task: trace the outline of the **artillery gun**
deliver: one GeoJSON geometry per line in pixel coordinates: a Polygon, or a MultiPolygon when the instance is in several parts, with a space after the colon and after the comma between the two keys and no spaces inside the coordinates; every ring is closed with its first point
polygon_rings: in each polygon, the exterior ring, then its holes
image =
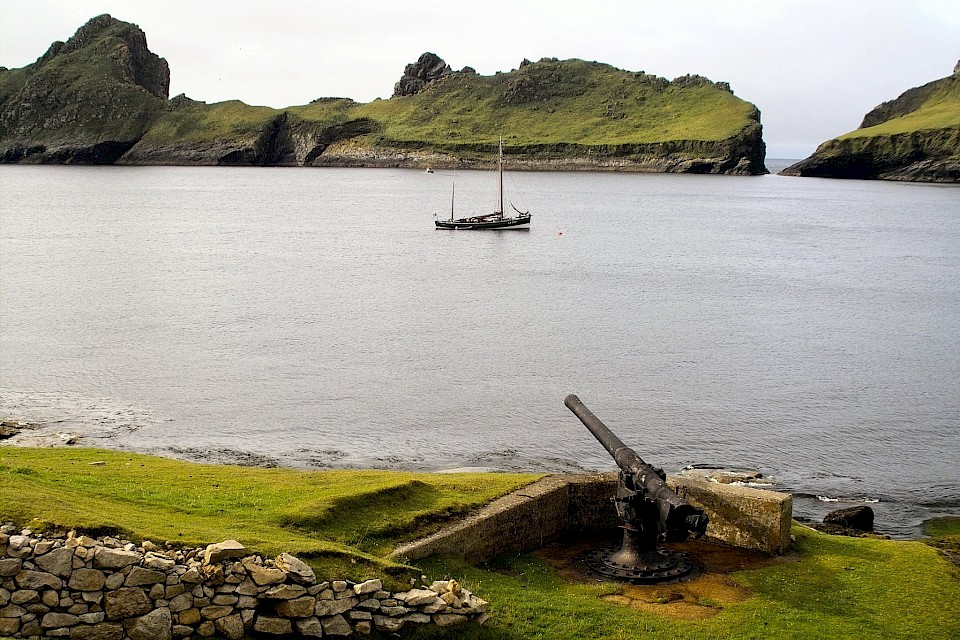
{"type": "Polygon", "coordinates": [[[705,533],[709,518],[702,510],[687,503],[668,487],[664,470],[649,465],[635,451],[628,447],[612,432],[575,395],[569,394],[564,403],[608,451],[620,469],[616,495],[613,499],[623,532],[623,544],[605,547],[587,553],[584,560],[588,568],[603,577],[636,583],[651,583],[676,581],[695,574],[700,569],[688,554],[679,551],[658,547],[659,542],[683,541],[690,537],[699,538],[705,533]]]}

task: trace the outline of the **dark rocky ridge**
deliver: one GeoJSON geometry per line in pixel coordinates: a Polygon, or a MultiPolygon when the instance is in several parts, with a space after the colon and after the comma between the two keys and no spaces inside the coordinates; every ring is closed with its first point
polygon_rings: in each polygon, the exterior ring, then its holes
{"type": "Polygon", "coordinates": [[[66,43],[56,42],[35,63],[21,69],[0,71],[0,160],[10,163],[27,159],[33,162],[99,164],[114,162],[137,142],[164,108],[169,90],[169,68],[165,60],[148,51],[145,33],[136,26],[102,15],[91,20],[77,31],[66,43]],[[76,73],[81,60],[84,73],[76,73]]]}
{"type": "MultiPolygon", "coordinates": [[[[948,183],[960,182],[960,122],[953,126],[923,129],[909,132],[838,138],[824,142],[810,157],[783,170],[780,174],[794,176],[936,182],[948,183]]],[[[895,99],[882,103],[867,113],[858,129],[867,129],[916,112],[932,99],[944,95],[953,95],[955,100],[960,98],[960,62],[958,62],[952,75],[908,90],[895,99]]]]}

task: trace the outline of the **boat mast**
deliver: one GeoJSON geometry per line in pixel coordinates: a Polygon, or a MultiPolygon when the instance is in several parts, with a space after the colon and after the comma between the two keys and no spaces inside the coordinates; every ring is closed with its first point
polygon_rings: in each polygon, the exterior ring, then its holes
{"type": "Polygon", "coordinates": [[[502,134],[499,139],[499,208],[497,212],[498,214],[502,215],[504,210],[503,203],[503,147],[502,134]]]}
{"type": "Polygon", "coordinates": [[[451,200],[451,212],[450,221],[453,222],[454,220],[454,211],[455,189],[455,183],[453,183],[452,193],[451,200]]]}

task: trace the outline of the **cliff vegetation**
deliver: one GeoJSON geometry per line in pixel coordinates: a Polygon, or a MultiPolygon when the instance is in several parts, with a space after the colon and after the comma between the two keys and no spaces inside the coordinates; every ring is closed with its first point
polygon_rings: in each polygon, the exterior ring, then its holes
{"type": "Polygon", "coordinates": [[[55,43],[37,62],[24,68],[0,71],[0,160],[7,162],[117,162],[126,164],[336,166],[477,166],[489,163],[499,136],[504,134],[509,163],[516,167],[602,169],[749,174],[765,173],[760,113],[755,106],[735,96],[728,85],[690,74],[671,81],[651,74],[624,71],[603,63],[545,58],[537,62],[523,61],[516,70],[483,77],[468,67],[455,72],[437,55],[428,52],[406,67],[391,98],[361,104],[347,98],[320,98],[309,104],[280,109],[247,105],[238,101],[209,104],[180,95],[168,101],[169,71],[166,62],[149,51],[140,28],[105,15],[93,19],[65,43],[55,43]]]}
{"type": "Polygon", "coordinates": [[[960,182],[960,62],[952,75],[907,91],[896,99],[879,105],[865,116],[859,128],[822,144],[810,157],[784,170],[783,175],[945,182],[960,182]]]}

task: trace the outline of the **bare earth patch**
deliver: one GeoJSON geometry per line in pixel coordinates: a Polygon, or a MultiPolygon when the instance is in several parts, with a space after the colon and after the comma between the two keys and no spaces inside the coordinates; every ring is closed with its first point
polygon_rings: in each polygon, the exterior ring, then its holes
{"type": "MultiPolygon", "coordinates": [[[[654,585],[637,585],[620,583],[620,592],[600,597],[605,600],[644,611],[677,619],[698,620],[714,616],[726,606],[747,600],[752,595],[750,591],[728,575],[732,572],[753,569],[797,560],[791,555],[778,558],[759,553],[701,541],[667,545],[691,554],[702,563],[704,570],[702,574],[688,581],[654,585]]],[[[584,584],[606,581],[586,574],[576,559],[583,552],[609,542],[610,536],[590,536],[573,538],[549,544],[533,554],[549,564],[567,582],[584,584]]]]}

